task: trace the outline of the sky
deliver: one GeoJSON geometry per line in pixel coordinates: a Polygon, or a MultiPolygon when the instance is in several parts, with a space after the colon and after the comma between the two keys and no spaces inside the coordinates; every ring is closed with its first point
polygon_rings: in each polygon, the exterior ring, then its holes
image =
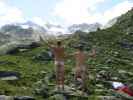
{"type": "Polygon", "coordinates": [[[0,26],[11,23],[22,23],[28,21],[33,21],[33,22],[42,26],[45,24],[49,23],[54,24],[58,24],[64,26],[68,26],[74,24],[88,23],[89,24],[95,23],[97,22],[103,24],[103,25],[107,23],[108,21],[125,13],[133,7],[133,0],[0,0],[0,26]]]}

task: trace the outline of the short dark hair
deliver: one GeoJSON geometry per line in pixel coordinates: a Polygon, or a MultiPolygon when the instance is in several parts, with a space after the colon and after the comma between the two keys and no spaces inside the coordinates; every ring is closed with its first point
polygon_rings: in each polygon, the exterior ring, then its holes
{"type": "Polygon", "coordinates": [[[83,51],[83,45],[78,45],[77,48],[78,50],[83,51]]]}
{"type": "Polygon", "coordinates": [[[61,41],[57,41],[57,45],[60,46],[61,45],[61,41]]]}

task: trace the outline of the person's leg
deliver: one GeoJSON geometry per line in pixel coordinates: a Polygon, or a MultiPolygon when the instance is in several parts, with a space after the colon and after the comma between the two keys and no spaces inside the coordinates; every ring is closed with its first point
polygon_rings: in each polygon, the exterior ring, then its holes
{"type": "Polygon", "coordinates": [[[59,64],[56,60],[55,64],[56,68],[56,82],[58,90],[60,89],[60,68],[59,70],[60,66],[59,64]]]}
{"type": "Polygon", "coordinates": [[[64,87],[64,62],[58,62],[56,65],[57,68],[56,71],[57,74],[56,75],[57,82],[58,90],[62,89],[63,91],[64,87]]]}
{"type": "Polygon", "coordinates": [[[64,78],[65,80],[64,75],[65,71],[64,70],[64,62],[61,62],[61,69],[60,67],[61,74],[60,75],[61,79],[61,83],[60,83],[62,86],[62,90],[64,90],[64,78]]]}
{"type": "Polygon", "coordinates": [[[76,67],[75,76],[75,80],[78,80],[76,79],[81,78],[81,72],[79,67],[76,67]]]}
{"type": "Polygon", "coordinates": [[[82,72],[82,91],[84,91],[86,87],[86,81],[85,83],[86,79],[86,69],[87,68],[83,67],[82,72]]]}
{"type": "Polygon", "coordinates": [[[81,68],[80,67],[76,67],[75,74],[75,84],[76,88],[80,90],[82,87],[82,78],[81,74],[82,76],[81,68]]]}

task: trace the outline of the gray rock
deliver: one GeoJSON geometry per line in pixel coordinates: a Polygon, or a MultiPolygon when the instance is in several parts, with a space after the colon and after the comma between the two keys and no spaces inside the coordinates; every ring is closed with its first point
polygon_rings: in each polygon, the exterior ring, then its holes
{"type": "Polygon", "coordinates": [[[127,73],[127,71],[123,70],[119,70],[118,73],[123,74],[127,73]]]}
{"type": "Polygon", "coordinates": [[[14,97],[14,100],[35,100],[35,98],[30,96],[18,96],[14,97]]]}
{"type": "Polygon", "coordinates": [[[97,96],[98,100],[100,99],[101,100],[122,100],[118,98],[117,98],[114,96],[97,96]]]}
{"type": "Polygon", "coordinates": [[[15,99],[11,96],[0,95],[0,100],[13,100],[15,99]]]}
{"type": "Polygon", "coordinates": [[[52,96],[48,99],[51,100],[66,100],[66,97],[64,95],[60,94],[56,94],[52,96]]]}
{"type": "Polygon", "coordinates": [[[20,74],[16,72],[4,71],[0,71],[0,80],[18,80],[20,78],[20,74]]]}
{"type": "Polygon", "coordinates": [[[116,81],[120,79],[117,77],[112,77],[111,80],[116,80],[116,81]]]}
{"type": "Polygon", "coordinates": [[[98,88],[102,88],[105,87],[101,84],[96,84],[96,87],[98,88]]]}

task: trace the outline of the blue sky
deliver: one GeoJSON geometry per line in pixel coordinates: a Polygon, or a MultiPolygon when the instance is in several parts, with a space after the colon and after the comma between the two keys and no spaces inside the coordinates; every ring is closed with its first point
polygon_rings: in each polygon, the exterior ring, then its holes
{"type": "Polygon", "coordinates": [[[133,0],[0,0],[0,9],[4,9],[2,10],[0,10],[0,21],[2,22],[0,25],[2,25],[8,23],[21,22],[25,21],[30,20],[38,24],[43,25],[47,23],[51,23],[58,24],[67,25],[85,23],[93,23],[98,22],[104,24],[106,23],[113,18],[119,16],[124,13],[126,12],[133,7],[133,0]]]}
{"type": "Polygon", "coordinates": [[[51,12],[57,1],[58,0],[8,0],[8,3],[13,6],[15,6],[23,11],[27,17],[32,18],[34,16],[38,16],[44,18],[48,18],[49,16],[49,12],[51,12]]]}

